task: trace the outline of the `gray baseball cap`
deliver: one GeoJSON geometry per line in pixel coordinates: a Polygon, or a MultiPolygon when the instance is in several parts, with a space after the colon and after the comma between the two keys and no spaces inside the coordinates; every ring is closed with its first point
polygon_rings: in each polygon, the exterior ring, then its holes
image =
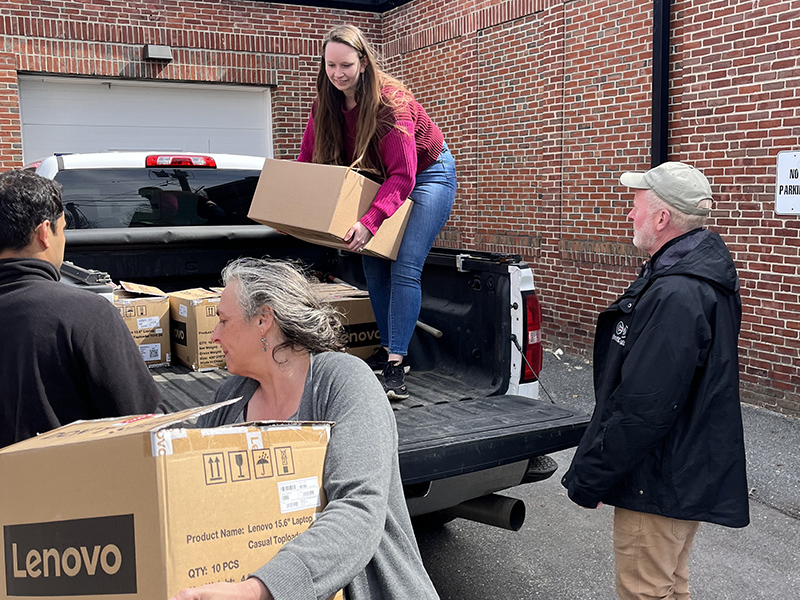
{"type": "Polygon", "coordinates": [[[651,190],[666,203],[683,213],[695,215],[708,215],[711,208],[702,208],[697,206],[702,200],[713,200],[710,184],[702,172],[687,164],[680,162],[666,162],[646,172],[624,172],[620,178],[620,184],[630,188],[651,190]]]}

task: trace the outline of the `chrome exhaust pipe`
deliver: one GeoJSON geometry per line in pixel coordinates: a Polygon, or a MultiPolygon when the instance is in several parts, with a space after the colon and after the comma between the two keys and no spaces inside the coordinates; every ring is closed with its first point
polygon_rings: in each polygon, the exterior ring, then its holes
{"type": "Polygon", "coordinates": [[[466,519],[517,532],[523,525],[526,514],[525,503],[521,500],[495,494],[491,494],[469,500],[448,509],[441,511],[450,516],[466,519]]]}

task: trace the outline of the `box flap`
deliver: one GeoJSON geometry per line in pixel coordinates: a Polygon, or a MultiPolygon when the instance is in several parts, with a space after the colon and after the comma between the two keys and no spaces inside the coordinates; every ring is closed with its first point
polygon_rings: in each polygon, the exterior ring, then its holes
{"type": "MultiPolygon", "coordinates": [[[[169,456],[175,453],[175,447],[181,445],[186,446],[188,437],[198,434],[202,437],[242,436],[248,439],[247,447],[251,449],[261,447],[261,433],[288,432],[293,431],[300,432],[301,436],[306,436],[301,432],[316,431],[328,443],[333,422],[289,421],[251,421],[209,428],[180,427],[178,423],[150,432],[152,456],[169,456]],[[193,434],[188,433],[191,431],[198,432],[193,434]]],[[[189,439],[188,447],[195,447],[189,439]]]]}
{"type": "Polygon", "coordinates": [[[332,283],[312,283],[312,290],[317,297],[324,300],[332,300],[354,298],[368,298],[370,293],[366,290],[362,290],[348,284],[332,283]]]}
{"type": "Polygon", "coordinates": [[[0,450],[0,455],[15,452],[68,444],[87,442],[99,438],[119,437],[144,433],[154,433],[161,430],[182,425],[191,426],[199,416],[212,412],[226,405],[236,402],[238,398],[206,406],[193,408],[170,414],[153,414],[117,417],[85,421],[77,421],[12,445],[0,450]]]}
{"type": "Polygon", "coordinates": [[[165,296],[168,295],[157,287],[133,283],[130,282],[120,281],[120,284],[125,291],[135,294],[153,296],[165,296]]]}
{"type": "Polygon", "coordinates": [[[187,300],[193,300],[214,299],[219,297],[220,293],[202,288],[193,288],[189,289],[171,292],[168,295],[175,298],[187,300]]]}

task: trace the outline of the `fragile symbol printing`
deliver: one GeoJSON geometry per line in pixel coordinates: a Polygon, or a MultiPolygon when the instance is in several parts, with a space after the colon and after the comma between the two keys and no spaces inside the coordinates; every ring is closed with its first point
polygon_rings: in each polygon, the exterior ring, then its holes
{"type": "Polygon", "coordinates": [[[250,479],[250,464],[248,458],[247,452],[242,450],[243,451],[232,451],[228,453],[231,477],[231,481],[242,481],[250,479]]]}

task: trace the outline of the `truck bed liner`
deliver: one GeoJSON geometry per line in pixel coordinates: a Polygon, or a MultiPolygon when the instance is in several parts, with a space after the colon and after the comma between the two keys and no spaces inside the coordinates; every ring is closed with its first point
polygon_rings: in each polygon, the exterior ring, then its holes
{"type": "MultiPolygon", "coordinates": [[[[543,401],[512,395],[474,397],[476,390],[445,369],[433,371],[411,371],[406,378],[412,395],[407,401],[393,403],[398,430],[400,462],[404,485],[408,485],[503,465],[576,446],[589,418],[543,401]],[[437,401],[433,402],[413,393],[414,389],[427,391],[437,401]]],[[[215,391],[230,374],[223,368],[198,373],[180,365],[150,369],[162,393],[164,410],[171,412],[211,402],[215,391]]]]}
{"type": "MultiPolygon", "coordinates": [[[[176,365],[152,368],[151,372],[162,393],[162,408],[169,413],[211,402],[215,391],[229,375],[227,369],[216,369],[200,372],[193,371],[187,367],[176,365]]],[[[409,399],[391,404],[396,412],[411,408],[440,405],[474,398],[478,395],[489,395],[491,388],[476,388],[473,382],[467,382],[454,371],[444,367],[433,371],[417,371],[413,370],[405,376],[411,394],[409,399]],[[425,394],[415,393],[415,390],[424,390],[425,394]],[[428,399],[435,398],[435,402],[428,399]]]]}
{"type": "Polygon", "coordinates": [[[588,417],[542,401],[513,395],[503,395],[428,406],[395,412],[400,441],[399,450],[403,482],[407,485],[471,472],[512,463],[575,446],[582,436],[588,417]],[[430,460],[433,453],[438,460],[430,460]]]}

